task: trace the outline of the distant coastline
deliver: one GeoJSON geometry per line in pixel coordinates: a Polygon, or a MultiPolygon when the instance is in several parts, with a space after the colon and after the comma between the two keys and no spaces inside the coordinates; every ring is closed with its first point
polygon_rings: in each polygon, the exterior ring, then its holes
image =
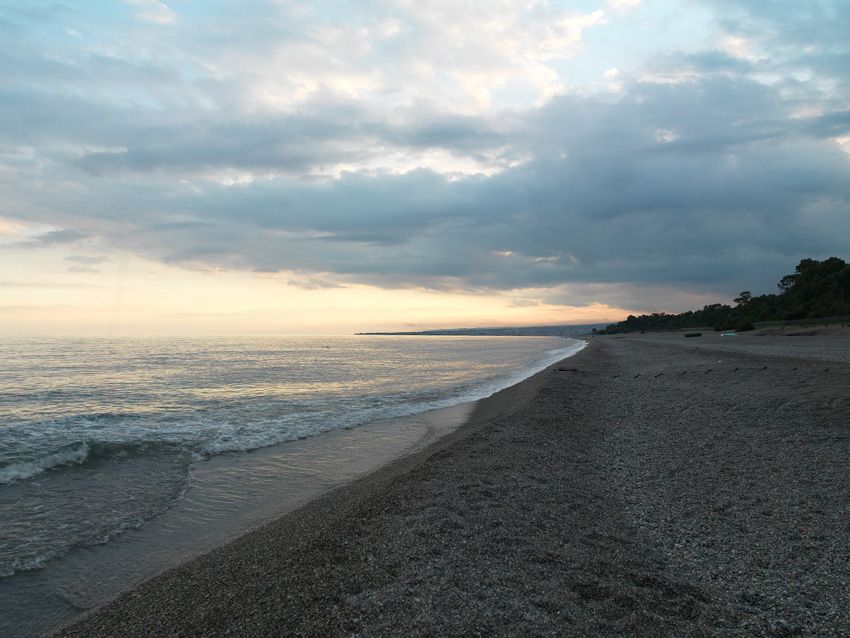
{"type": "Polygon", "coordinates": [[[793,273],[783,276],[777,284],[780,293],[753,296],[749,290],[741,291],[735,300],[735,307],[719,303],[704,306],[701,310],[689,311],[678,314],[659,312],[639,316],[629,315],[626,320],[610,325],[602,330],[593,330],[598,334],[608,334],[705,328],[721,331],[734,330],[740,332],[751,331],[759,327],[812,322],[847,325],[850,320],[850,265],[836,256],[820,261],[809,259],[801,260],[793,273]]]}
{"type": "Polygon", "coordinates": [[[487,327],[438,329],[419,331],[397,331],[359,332],[355,335],[366,336],[552,336],[573,337],[592,334],[594,329],[605,328],[606,323],[593,324],[509,327],[487,327]]]}

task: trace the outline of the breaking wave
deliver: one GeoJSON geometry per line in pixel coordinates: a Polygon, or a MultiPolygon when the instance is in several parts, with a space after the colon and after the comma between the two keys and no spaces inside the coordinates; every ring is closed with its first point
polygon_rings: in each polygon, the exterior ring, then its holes
{"type": "Polygon", "coordinates": [[[90,448],[85,442],[75,446],[69,445],[63,449],[52,452],[33,460],[21,461],[0,468],[0,484],[9,484],[13,482],[30,478],[50,469],[61,466],[84,463],[89,458],[90,448]]]}

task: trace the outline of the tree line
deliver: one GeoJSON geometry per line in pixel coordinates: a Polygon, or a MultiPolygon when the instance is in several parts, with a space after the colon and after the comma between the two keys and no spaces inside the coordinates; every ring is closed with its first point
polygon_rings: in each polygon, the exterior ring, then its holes
{"type": "Polygon", "coordinates": [[[704,327],[719,330],[753,330],[755,322],[785,320],[814,319],[845,315],[850,315],[850,265],[836,256],[821,261],[810,259],[801,260],[794,272],[781,278],[778,284],[779,293],[753,296],[750,291],[743,291],[734,300],[735,306],[720,303],[707,305],[700,310],[690,311],[678,314],[656,313],[638,316],[631,315],[625,320],[594,331],[599,334],[608,334],[637,331],[669,330],[704,327]]]}

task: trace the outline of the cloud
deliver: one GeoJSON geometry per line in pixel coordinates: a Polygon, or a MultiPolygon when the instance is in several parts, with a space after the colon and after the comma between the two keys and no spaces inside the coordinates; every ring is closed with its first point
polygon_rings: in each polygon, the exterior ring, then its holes
{"type": "Polygon", "coordinates": [[[346,287],[342,284],[325,275],[320,274],[302,273],[296,273],[297,277],[289,278],[282,281],[287,285],[308,290],[318,290],[337,289],[346,287]]]}
{"type": "Polygon", "coordinates": [[[10,237],[14,237],[18,235],[18,226],[14,223],[8,220],[0,218],[0,236],[10,237]]]}
{"type": "MultiPolygon", "coordinates": [[[[259,11],[199,17],[191,31],[179,20],[155,32],[157,46],[146,48],[154,26],[140,25],[135,47],[97,44],[62,55],[6,50],[0,101],[0,146],[1,215],[62,229],[40,234],[39,243],[63,244],[95,236],[102,244],[190,268],[231,269],[275,274],[305,288],[326,288],[358,282],[476,292],[498,290],[549,290],[558,303],[612,301],[632,307],[678,295],[689,302],[746,288],[766,290],[800,258],[846,254],[850,225],[850,123],[846,38],[850,12],[840,4],[745,3],[722,0],[715,11],[717,32],[706,49],[660,50],[637,66],[605,57],[591,73],[604,94],[583,86],[572,90],[564,64],[588,48],[587,30],[607,28],[601,7],[571,14],[546,3],[373,3],[370,12],[341,9],[324,19],[286,3],[258,4],[259,11]]],[[[71,255],[72,268],[93,268],[101,258],[71,255]]],[[[521,291],[513,304],[536,304],[535,298],[521,291]]],[[[623,10],[638,3],[621,1],[607,6],[623,10]]]]}
{"type": "Polygon", "coordinates": [[[77,264],[86,265],[96,265],[108,261],[108,258],[103,256],[81,255],[68,255],[63,259],[77,264]]]}
{"type": "MultiPolygon", "coordinates": [[[[81,228],[88,224],[115,245],[172,263],[206,263],[225,268],[318,271],[385,286],[420,285],[444,289],[506,289],[576,282],[678,283],[704,289],[753,277],[768,286],[805,251],[840,252],[847,225],[848,163],[836,161],[838,151],[827,138],[842,118],[800,124],[786,118],[772,90],[754,82],[715,78],[701,82],[698,93],[683,85],[632,85],[624,100],[610,103],[575,97],[560,97],[522,122],[522,134],[514,143],[535,156],[532,161],[494,176],[452,181],[426,170],[397,175],[348,174],[318,185],[283,177],[236,186],[205,182],[193,190],[161,182],[159,187],[124,200],[126,181],[110,197],[101,192],[100,210],[91,210],[85,192],[78,203],[81,228]],[[812,206],[828,225],[811,223],[812,206]],[[664,134],[659,141],[659,131],[677,131],[679,138],[664,134]]],[[[55,238],[72,239],[83,235],[80,231],[55,238]]]]}
{"type": "Polygon", "coordinates": [[[177,14],[164,3],[157,0],[124,0],[129,5],[136,8],[136,14],[139,19],[150,22],[160,24],[171,24],[176,20],[177,14]]]}
{"type": "Polygon", "coordinates": [[[75,229],[57,229],[45,233],[36,237],[35,241],[42,244],[58,244],[73,243],[78,241],[87,237],[87,234],[75,229]]]}
{"type": "Polygon", "coordinates": [[[25,289],[50,288],[101,288],[101,285],[79,282],[50,282],[28,281],[0,281],[0,288],[25,289]]]}
{"type": "Polygon", "coordinates": [[[639,7],[641,3],[641,0],[607,0],[607,5],[613,9],[619,11],[627,11],[639,7]]]}

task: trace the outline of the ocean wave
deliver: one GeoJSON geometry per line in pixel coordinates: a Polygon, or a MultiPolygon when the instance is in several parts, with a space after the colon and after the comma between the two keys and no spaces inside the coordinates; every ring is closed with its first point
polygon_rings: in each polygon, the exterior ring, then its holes
{"type": "Polygon", "coordinates": [[[391,393],[309,399],[260,400],[255,398],[242,403],[203,407],[183,412],[165,412],[158,414],[138,414],[116,411],[104,411],[75,415],[30,425],[16,424],[6,430],[7,448],[11,453],[6,465],[0,467],[0,486],[31,478],[49,469],[111,458],[158,454],[186,456],[197,461],[232,452],[243,452],[318,435],[330,430],[351,427],[372,421],[401,417],[480,399],[511,385],[582,349],[586,342],[572,341],[559,348],[544,351],[522,368],[483,379],[470,379],[458,385],[436,388],[410,388],[391,393]],[[14,428],[17,441],[9,437],[14,428]]]}
{"type": "Polygon", "coordinates": [[[0,485],[6,485],[34,477],[48,470],[74,465],[82,465],[86,463],[108,458],[163,454],[172,455],[176,453],[188,452],[185,448],[170,442],[140,440],[122,441],[100,441],[88,440],[69,444],[58,450],[47,452],[37,458],[11,462],[0,468],[0,485]]]}
{"type": "MultiPolygon", "coordinates": [[[[28,480],[17,481],[0,489],[0,510],[13,513],[4,543],[0,541],[0,579],[11,577],[16,573],[42,569],[51,561],[77,548],[104,544],[128,530],[140,528],[149,520],[164,513],[183,498],[191,483],[191,458],[174,459],[175,446],[139,444],[106,444],[87,441],[88,456],[75,465],[54,465],[49,471],[28,480]],[[70,482],[60,472],[81,470],[70,482]]],[[[31,462],[27,468],[24,463],[14,463],[17,477],[51,464],[51,460],[76,461],[65,449],[31,462]]],[[[84,451],[81,442],[72,451],[84,451]]],[[[0,470],[9,472],[13,466],[6,466],[0,470]]]]}
{"type": "Polygon", "coordinates": [[[52,468],[67,465],[84,463],[88,459],[90,452],[90,448],[85,442],[75,445],[71,445],[33,460],[23,461],[10,464],[0,469],[0,484],[9,484],[13,482],[30,478],[52,468]]]}

